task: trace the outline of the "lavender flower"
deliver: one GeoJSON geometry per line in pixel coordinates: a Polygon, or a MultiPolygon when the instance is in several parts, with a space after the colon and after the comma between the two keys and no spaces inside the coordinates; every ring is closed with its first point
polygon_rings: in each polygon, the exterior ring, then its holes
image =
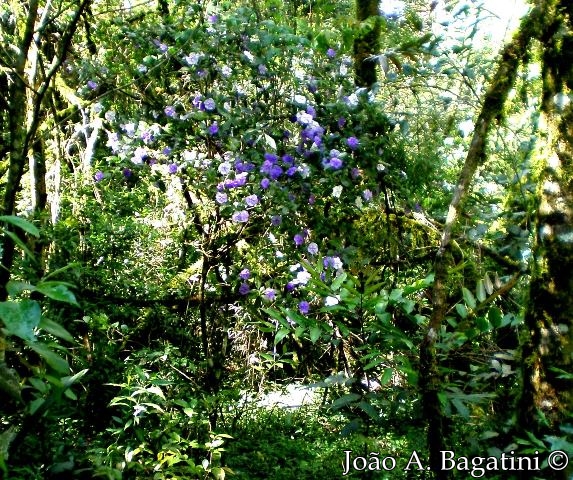
{"type": "Polygon", "coordinates": [[[257,195],[253,194],[254,195],[250,195],[245,198],[245,203],[248,207],[252,207],[256,206],[259,202],[257,195]]]}
{"type": "Polygon", "coordinates": [[[244,268],[239,274],[239,278],[243,280],[247,280],[250,278],[251,274],[249,269],[248,268],[244,268]]]}
{"type": "Polygon", "coordinates": [[[97,182],[101,181],[104,177],[104,175],[102,171],[99,171],[95,173],[94,178],[96,182],[97,182]]]}
{"type": "Polygon", "coordinates": [[[215,110],[216,106],[216,105],[215,101],[211,98],[209,98],[204,101],[204,106],[206,110],[211,111],[215,110]]]}
{"type": "Polygon", "coordinates": [[[178,168],[177,164],[173,163],[171,163],[168,167],[168,171],[170,174],[174,174],[177,173],[178,169],[178,168]]]}
{"type": "Polygon", "coordinates": [[[357,149],[359,145],[359,141],[356,137],[352,136],[348,138],[346,142],[347,144],[351,150],[355,150],[357,149]]]}
{"type": "Polygon", "coordinates": [[[308,245],[307,250],[311,255],[316,255],[318,252],[319,251],[318,246],[316,243],[313,242],[308,245]]]}
{"type": "Polygon", "coordinates": [[[301,314],[306,315],[309,313],[310,307],[309,303],[308,302],[303,300],[299,303],[298,307],[301,314]]]}
{"type": "Polygon", "coordinates": [[[239,223],[245,223],[247,222],[249,218],[249,213],[245,210],[241,210],[243,211],[235,212],[232,216],[232,220],[239,223]]]}
{"type": "Polygon", "coordinates": [[[165,115],[171,118],[175,118],[176,114],[176,112],[174,106],[166,106],[164,110],[165,115]]]}
{"type": "Polygon", "coordinates": [[[228,197],[226,193],[222,192],[217,192],[215,196],[216,201],[220,204],[224,204],[227,203],[228,199],[228,197]]]}
{"type": "Polygon", "coordinates": [[[268,288],[264,291],[263,296],[267,301],[274,301],[276,298],[276,292],[275,290],[271,288],[268,288]]]}

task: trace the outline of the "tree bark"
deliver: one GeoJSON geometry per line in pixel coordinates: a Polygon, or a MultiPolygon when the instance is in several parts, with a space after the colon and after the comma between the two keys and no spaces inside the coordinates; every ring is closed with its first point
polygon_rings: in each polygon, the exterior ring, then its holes
{"type": "MultiPolygon", "coordinates": [[[[546,1],[546,21],[540,39],[543,46],[542,67],[543,88],[542,109],[543,122],[541,128],[544,145],[538,156],[544,160],[538,185],[539,206],[537,214],[537,230],[533,270],[528,306],[525,318],[525,342],[522,349],[523,390],[518,407],[519,426],[542,438],[546,435],[564,436],[559,427],[573,412],[573,275],[573,165],[573,106],[570,95],[573,85],[573,4],[567,0],[546,1]]],[[[572,467],[558,474],[556,478],[569,478],[573,471],[572,467]]]]}
{"type": "Polygon", "coordinates": [[[377,79],[376,67],[377,61],[371,57],[379,53],[380,45],[381,22],[382,20],[379,13],[379,4],[378,0],[356,0],[356,17],[359,23],[357,36],[354,41],[354,54],[355,84],[360,87],[370,88],[376,83],[377,79]],[[370,21],[372,23],[368,26],[363,22],[370,21]]]}
{"type": "Polygon", "coordinates": [[[452,234],[477,168],[483,164],[486,158],[486,145],[488,135],[496,120],[501,116],[507,96],[515,81],[519,65],[524,61],[530,41],[534,33],[534,27],[539,14],[538,10],[533,10],[522,22],[520,29],[512,41],[504,48],[491,84],[485,96],[480,114],[476,122],[472,141],[452,199],[449,208],[434,266],[435,277],[432,295],[432,312],[427,333],[420,347],[420,385],[424,415],[428,425],[428,442],[430,457],[430,466],[438,478],[449,478],[449,471],[441,471],[441,451],[448,450],[448,423],[443,411],[439,396],[443,388],[436,348],[436,344],[449,306],[446,301],[448,276],[448,253],[451,243],[452,234]]]}

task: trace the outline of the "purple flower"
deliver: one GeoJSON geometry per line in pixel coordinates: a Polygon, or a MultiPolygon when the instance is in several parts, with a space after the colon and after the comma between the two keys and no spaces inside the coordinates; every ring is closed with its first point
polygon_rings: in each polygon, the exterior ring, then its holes
{"type": "Polygon", "coordinates": [[[204,106],[206,110],[211,111],[215,110],[216,106],[216,105],[215,101],[211,98],[209,98],[204,101],[204,106]]]}
{"type": "Polygon", "coordinates": [[[273,165],[269,174],[271,178],[271,179],[275,180],[279,178],[283,173],[283,169],[278,165],[273,165]]]}
{"type": "Polygon", "coordinates": [[[266,75],[268,73],[268,69],[267,68],[264,64],[260,64],[258,67],[259,74],[262,75],[266,75]]]}
{"type": "Polygon", "coordinates": [[[316,198],[314,194],[311,194],[308,199],[308,204],[310,205],[314,205],[316,201],[316,198]]]}
{"type": "Polygon", "coordinates": [[[235,212],[232,216],[232,220],[239,223],[245,223],[247,222],[249,218],[249,213],[245,210],[241,210],[243,211],[235,212]]]}
{"type": "Polygon", "coordinates": [[[287,176],[290,177],[294,176],[298,169],[296,168],[298,167],[293,166],[288,169],[286,173],[287,176]]]}
{"type": "Polygon", "coordinates": [[[333,48],[329,48],[326,53],[326,55],[330,58],[334,58],[336,56],[336,52],[333,48]]]}
{"type": "Polygon", "coordinates": [[[313,242],[308,245],[307,250],[311,255],[316,255],[318,252],[318,245],[315,243],[313,242]]]}
{"type": "Polygon", "coordinates": [[[304,243],[304,239],[303,235],[299,234],[296,234],[294,237],[294,242],[296,246],[300,246],[304,243]]]}
{"type": "Polygon", "coordinates": [[[153,134],[148,130],[147,130],[141,134],[141,139],[146,145],[152,142],[153,142],[153,134]]]}
{"type": "Polygon", "coordinates": [[[215,121],[209,126],[208,130],[210,135],[215,135],[218,133],[219,129],[218,123],[215,121]]]}
{"type": "Polygon", "coordinates": [[[267,178],[263,178],[260,183],[261,188],[264,189],[268,189],[270,185],[270,180],[267,178]]]}
{"type": "Polygon", "coordinates": [[[124,168],[122,172],[125,178],[128,178],[132,176],[132,171],[128,168],[124,168]]]}
{"type": "Polygon", "coordinates": [[[346,119],[344,117],[340,117],[338,120],[338,125],[339,129],[341,129],[345,126],[346,122],[346,119]]]}
{"type": "Polygon", "coordinates": [[[368,201],[372,200],[373,196],[371,190],[367,189],[363,191],[362,195],[365,201],[368,201]]]}
{"type": "Polygon", "coordinates": [[[193,100],[192,103],[194,107],[202,110],[204,108],[202,100],[200,95],[196,95],[193,100]]]}
{"type": "Polygon", "coordinates": [[[271,288],[268,288],[264,291],[263,296],[264,298],[269,301],[274,301],[276,298],[276,292],[275,290],[271,288]]]}
{"type": "Polygon", "coordinates": [[[154,39],[154,43],[162,53],[164,53],[166,52],[168,48],[166,44],[163,43],[156,39],[155,41],[154,39]]]}
{"type": "Polygon", "coordinates": [[[289,165],[293,165],[294,163],[294,159],[291,155],[287,154],[286,154],[282,156],[282,160],[285,164],[289,165]]]}
{"type": "Polygon", "coordinates": [[[308,302],[303,300],[299,303],[298,307],[301,314],[306,315],[309,313],[310,307],[309,303],[308,302]]]}
{"type": "Polygon", "coordinates": [[[250,288],[248,284],[246,283],[242,283],[239,288],[239,293],[242,295],[246,295],[250,292],[250,288]]]}
{"type": "Polygon", "coordinates": [[[278,161],[278,157],[276,154],[270,153],[268,153],[268,152],[264,154],[264,160],[269,162],[272,164],[276,163],[278,161]]]}
{"type": "Polygon", "coordinates": [[[356,137],[352,136],[345,141],[351,150],[355,150],[357,149],[359,145],[359,141],[356,137]]]}
{"type": "Polygon", "coordinates": [[[98,86],[98,85],[95,81],[91,80],[90,79],[87,83],[87,85],[91,90],[95,90],[98,86]]]}
{"type": "Polygon", "coordinates": [[[226,193],[222,192],[217,192],[215,196],[216,201],[220,204],[224,204],[227,203],[228,199],[228,197],[226,193]]]}
{"type": "Polygon", "coordinates": [[[214,14],[210,15],[209,14],[208,19],[209,23],[214,24],[218,22],[218,16],[214,14]]]}
{"type": "Polygon", "coordinates": [[[165,115],[171,118],[174,118],[176,115],[175,107],[173,106],[166,106],[164,109],[164,111],[165,115]]]}
{"type": "Polygon", "coordinates": [[[248,196],[244,199],[245,203],[248,207],[252,207],[256,206],[259,202],[258,196],[254,194],[248,196]]]}
{"type": "Polygon", "coordinates": [[[285,286],[285,288],[287,292],[291,292],[295,290],[296,286],[293,282],[288,282],[285,286]]]}
{"type": "Polygon", "coordinates": [[[170,155],[172,151],[172,150],[169,146],[165,147],[162,151],[163,154],[166,155],[170,155]]]}
{"type": "Polygon", "coordinates": [[[175,174],[176,172],[177,174],[178,168],[177,164],[173,163],[171,163],[168,168],[168,170],[170,174],[175,174]]]}
{"type": "Polygon", "coordinates": [[[101,181],[104,177],[104,175],[102,171],[99,171],[95,173],[94,178],[96,182],[97,182],[101,181]]]}
{"type": "Polygon", "coordinates": [[[247,268],[246,268],[242,270],[241,271],[239,274],[239,278],[243,280],[247,280],[250,278],[251,274],[249,269],[247,268]]]}
{"type": "Polygon", "coordinates": [[[271,217],[271,225],[277,227],[275,226],[279,226],[282,222],[282,217],[279,215],[275,215],[271,217]]]}
{"type": "Polygon", "coordinates": [[[329,167],[335,170],[342,168],[343,164],[343,163],[341,159],[337,157],[332,157],[328,163],[328,167],[329,167]]]}
{"type": "Polygon", "coordinates": [[[316,117],[316,110],[313,106],[309,105],[306,109],[306,113],[310,115],[313,119],[316,117]]]}
{"type": "Polygon", "coordinates": [[[360,175],[361,172],[360,171],[358,168],[354,167],[351,171],[351,176],[353,180],[357,179],[360,175]]]}

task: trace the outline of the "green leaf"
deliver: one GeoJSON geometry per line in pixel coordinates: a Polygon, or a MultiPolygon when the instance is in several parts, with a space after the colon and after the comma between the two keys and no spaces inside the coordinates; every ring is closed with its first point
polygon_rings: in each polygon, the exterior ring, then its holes
{"type": "Polygon", "coordinates": [[[322,329],[318,326],[315,326],[310,329],[310,339],[313,344],[319,339],[322,333],[322,329]]]}
{"type": "Polygon", "coordinates": [[[462,401],[456,398],[454,398],[450,400],[460,415],[465,418],[468,418],[470,413],[468,408],[464,405],[462,401]]]}
{"type": "Polygon", "coordinates": [[[476,291],[476,295],[478,299],[481,303],[485,301],[487,297],[484,282],[481,278],[477,283],[476,291]]]}
{"type": "Polygon", "coordinates": [[[41,282],[36,285],[36,290],[40,292],[46,296],[54,300],[60,301],[72,304],[72,305],[79,306],[76,299],[74,294],[68,289],[69,284],[63,282],[51,281],[46,282],[41,282]]]}
{"type": "Polygon", "coordinates": [[[36,237],[40,237],[40,232],[36,226],[26,220],[16,216],[0,216],[0,222],[5,222],[15,226],[36,237]]]}
{"type": "Polygon", "coordinates": [[[37,342],[27,342],[28,346],[37,353],[45,360],[47,364],[59,373],[65,374],[69,373],[70,368],[67,361],[59,355],[52,350],[45,344],[37,342]]]}
{"type": "Polygon", "coordinates": [[[498,328],[501,326],[502,320],[502,313],[500,309],[497,307],[493,306],[489,309],[488,314],[488,319],[491,324],[494,328],[498,328]]]}
{"type": "Polygon", "coordinates": [[[482,316],[479,316],[475,318],[476,325],[482,333],[487,331],[490,330],[490,325],[487,319],[482,316]]]}
{"type": "Polygon", "coordinates": [[[476,300],[474,296],[467,288],[463,287],[462,290],[463,297],[465,302],[467,306],[471,308],[472,310],[476,308],[476,300]]]}
{"type": "Polygon", "coordinates": [[[350,404],[355,402],[361,398],[360,394],[354,393],[350,393],[344,395],[337,399],[332,403],[331,408],[335,409],[339,409],[350,404]]]}
{"type": "Polygon", "coordinates": [[[403,294],[403,290],[401,289],[393,289],[389,296],[389,300],[396,302],[402,298],[403,294]]]}
{"type": "Polygon", "coordinates": [[[60,379],[64,388],[68,388],[75,383],[85,375],[88,371],[88,369],[85,369],[71,376],[67,376],[60,379]]]}
{"type": "Polygon", "coordinates": [[[393,374],[393,369],[389,367],[385,369],[383,374],[380,380],[380,384],[383,385],[387,385],[385,384],[389,383],[392,378],[393,374]]]}
{"type": "Polygon", "coordinates": [[[460,316],[461,317],[465,319],[468,315],[468,311],[466,306],[462,304],[459,303],[455,305],[456,310],[460,316]]]}
{"type": "Polygon", "coordinates": [[[40,305],[34,300],[26,299],[18,302],[12,301],[0,302],[0,318],[3,322],[6,328],[6,332],[10,335],[15,335],[24,340],[31,341],[35,340],[35,328],[39,325],[41,318],[41,312],[40,305]]]}
{"type": "Polygon", "coordinates": [[[332,282],[331,287],[334,292],[338,291],[347,277],[347,273],[345,272],[336,277],[334,281],[332,282]]]}
{"type": "Polygon", "coordinates": [[[53,335],[69,342],[74,342],[74,338],[71,335],[66,329],[56,322],[45,317],[42,317],[39,324],[40,328],[53,335]]]}
{"type": "Polygon", "coordinates": [[[25,282],[13,281],[12,280],[7,283],[6,288],[9,296],[14,297],[27,290],[30,291],[34,291],[35,287],[29,283],[25,282]]]}
{"type": "Polygon", "coordinates": [[[366,401],[361,401],[358,405],[369,417],[375,421],[381,420],[380,419],[380,414],[378,410],[370,403],[366,401]]]}
{"type": "Polygon", "coordinates": [[[282,341],[290,332],[290,330],[285,328],[281,328],[277,333],[275,337],[274,344],[276,345],[282,341]]]}

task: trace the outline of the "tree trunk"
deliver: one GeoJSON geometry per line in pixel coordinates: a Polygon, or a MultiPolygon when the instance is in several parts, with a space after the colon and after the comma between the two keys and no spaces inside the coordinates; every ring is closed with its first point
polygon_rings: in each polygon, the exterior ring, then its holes
{"type": "Polygon", "coordinates": [[[450,471],[441,471],[441,451],[450,449],[448,445],[448,421],[444,414],[440,400],[440,393],[444,390],[443,379],[440,373],[436,344],[441,332],[443,323],[448,309],[447,296],[449,250],[453,231],[477,168],[485,163],[487,138],[495,122],[502,114],[507,95],[513,86],[519,66],[525,59],[530,41],[533,37],[539,16],[539,10],[533,10],[522,22],[520,29],[511,43],[505,46],[491,84],[485,96],[481,112],[476,121],[473,137],[450,205],[435,262],[435,277],[432,295],[432,312],[427,333],[420,347],[420,385],[423,411],[428,427],[427,435],[431,468],[439,478],[450,478],[450,471]]]}
{"type": "Polygon", "coordinates": [[[356,17],[359,23],[357,36],[354,41],[354,56],[355,78],[355,84],[360,87],[370,88],[376,83],[377,79],[376,67],[377,61],[371,57],[379,53],[380,45],[381,19],[379,12],[379,4],[378,0],[356,0],[356,17]],[[364,22],[368,21],[368,25],[364,22]]]}
{"type": "MultiPolygon", "coordinates": [[[[526,341],[523,347],[523,388],[519,406],[519,425],[541,438],[545,435],[565,436],[559,428],[573,411],[573,241],[573,106],[570,95],[573,84],[573,4],[568,0],[555,0],[547,3],[546,24],[540,40],[543,46],[543,94],[542,105],[544,146],[538,157],[544,159],[539,180],[539,206],[537,214],[537,231],[533,270],[528,306],[525,318],[526,341]]],[[[569,478],[573,470],[569,469],[560,478],[569,478]]]]}

